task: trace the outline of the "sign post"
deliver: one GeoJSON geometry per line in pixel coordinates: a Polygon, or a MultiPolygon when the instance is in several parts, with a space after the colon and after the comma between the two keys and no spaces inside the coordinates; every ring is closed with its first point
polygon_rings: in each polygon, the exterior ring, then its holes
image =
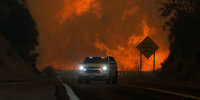
{"type": "Polygon", "coordinates": [[[154,55],[153,66],[153,71],[155,74],[155,53],[154,51],[154,55]]]}
{"type": "Polygon", "coordinates": [[[151,56],[153,55],[151,54],[154,54],[153,65],[153,72],[155,72],[155,53],[158,49],[159,48],[155,42],[148,36],[136,47],[140,52],[140,73],[142,70],[142,53],[147,59],[151,56]]]}
{"type": "Polygon", "coordinates": [[[140,65],[139,72],[143,71],[142,70],[142,52],[140,52],[140,65]]]}

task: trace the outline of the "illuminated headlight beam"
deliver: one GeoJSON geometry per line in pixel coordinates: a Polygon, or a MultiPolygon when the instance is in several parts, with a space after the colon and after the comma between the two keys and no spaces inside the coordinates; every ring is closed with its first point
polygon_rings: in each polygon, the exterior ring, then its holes
{"type": "Polygon", "coordinates": [[[79,70],[81,70],[81,72],[84,68],[84,66],[79,66],[79,70]]]}
{"type": "Polygon", "coordinates": [[[105,71],[107,70],[107,66],[103,66],[102,70],[103,68],[103,71],[105,71]]]}

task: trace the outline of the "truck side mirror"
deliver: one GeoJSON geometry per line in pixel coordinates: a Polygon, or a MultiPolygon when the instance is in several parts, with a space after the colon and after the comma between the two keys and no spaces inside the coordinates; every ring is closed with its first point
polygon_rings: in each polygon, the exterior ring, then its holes
{"type": "Polygon", "coordinates": [[[110,63],[112,64],[116,64],[115,61],[111,61],[110,63]]]}

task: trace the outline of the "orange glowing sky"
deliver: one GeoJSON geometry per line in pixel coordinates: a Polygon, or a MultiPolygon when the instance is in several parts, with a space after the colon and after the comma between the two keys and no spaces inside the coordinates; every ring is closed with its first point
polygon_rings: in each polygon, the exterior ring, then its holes
{"type": "MultiPolygon", "coordinates": [[[[109,55],[114,56],[116,59],[120,70],[136,70],[139,66],[139,52],[135,47],[147,36],[149,36],[158,44],[159,48],[156,54],[156,68],[160,68],[162,66],[160,64],[168,57],[169,51],[169,46],[167,38],[168,36],[168,32],[162,30],[162,21],[158,13],[159,4],[155,2],[158,0],[29,0],[29,7],[33,16],[36,21],[38,27],[39,33],[39,40],[40,44],[37,49],[37,51],[40,55],[37,64],[37,68],[41,69],[48,65],[52,65],[57,69],[71,69],[84,59],[85,56],[96,56],[103,55],[101,56],[109,55]]],[[[143,55],[143,70],[148,71],[152,70],[153,62],[153,58],[146,59],[143,55]]]]}

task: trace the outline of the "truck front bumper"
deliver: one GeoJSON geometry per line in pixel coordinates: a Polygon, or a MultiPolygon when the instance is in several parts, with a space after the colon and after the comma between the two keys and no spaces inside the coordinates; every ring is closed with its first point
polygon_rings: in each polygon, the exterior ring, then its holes
{"type": "Polygon", "coordinates": [[[104,80],[105,79],[109,79],[109,72],[95,73],[88,73],[82,72],[78,72],[78,77],[82,79],[90,79],[99,80],[103,79],[104,80]]]}

